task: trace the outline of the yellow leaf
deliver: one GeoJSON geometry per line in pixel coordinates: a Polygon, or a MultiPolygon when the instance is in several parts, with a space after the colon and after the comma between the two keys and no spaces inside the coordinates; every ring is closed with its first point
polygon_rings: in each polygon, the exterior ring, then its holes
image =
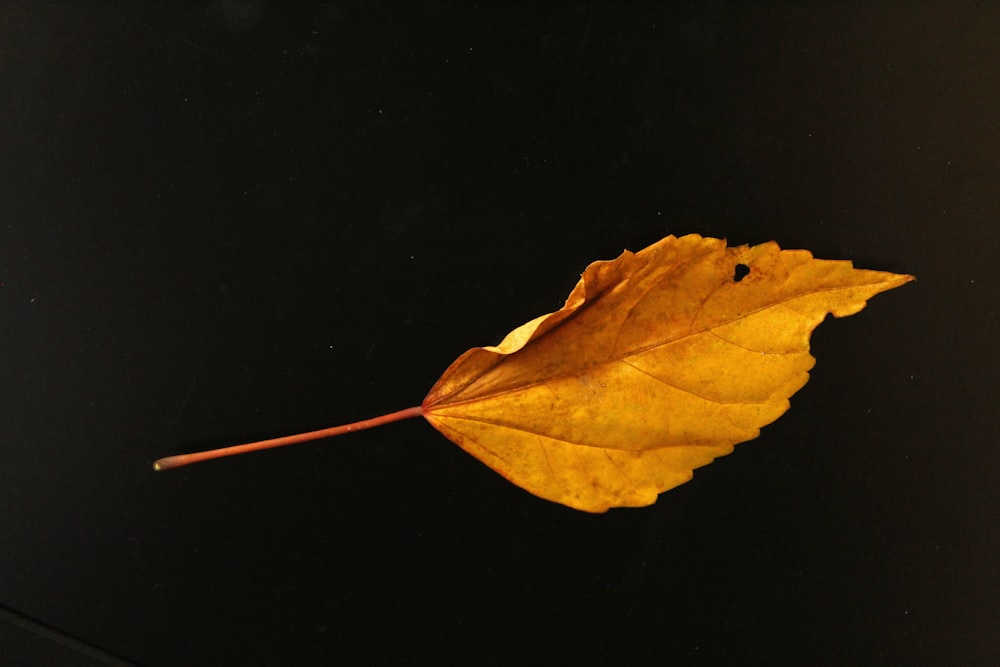
{"type": "Polygon", "coordinates": [[[690,479],[693,469],[731,452],[734,444],[757,437],[761,427],[777,419],[789,406],[788,398],[805,384],[815,359],[809,354],[809,335],[829,312],[841,317],[858,312],[873,295],[912,280],[911,276],[854,269],[849,261],[815,260],[807,250],[780,250],[776,243],[728,248],[723,240],[693,236],[669,237],[635,254],[626,251],[617,260],[591,264],[561,310],[535,319],[509,333],[499,345],[470,349],[448,368],[423,401],[423,416],[448,438],[514,483],[539,496],[585,511],[602,512],[610,507],[649,505],[659,494],[690,479]],[[739,282],[734,278],[737,264],[750,269],[739,282]]]}
{"type": "Polygon", "coordinates": [[[168,457],[155,462],[158,471],[213,458],[341,434],[421,415],[446,436],[512,482],[541,497],[584,511],[602,512],[612,507],[650,505],[664,491],[690,480],[693,469],[731,452],[735,444],[758,437],[760,428],[776,419],[789,408],[788,398],[805,384],[815,359],[809,354],[809,335],[829,312],[838,317],[858,313],[870,297],[914,279],[910,276],[854,268],[849,261],[816,260],[805,250],[782,250],[774,243],[729,248],[723,240],[690,235],[679,238],[670,236],[637,253],[625,252],[617,259],[590,264],[561,310],[537,318],[509,333],[498,345],[470,349],[449,367],[419,406],[352,424],[206,452],[168,457]]]}

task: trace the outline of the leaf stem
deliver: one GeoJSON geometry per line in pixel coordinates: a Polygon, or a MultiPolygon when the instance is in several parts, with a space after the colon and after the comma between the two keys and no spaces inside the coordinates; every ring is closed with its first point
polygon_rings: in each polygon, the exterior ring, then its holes
{"type": "Polygon", "coordinates": [[[371,428],[398,421],[423,415],[422,406],[417,406],[384,415],[351,423],[298,434],[205,451],[166,457],[155,461],[153,466],[156,471],[167,470],[202,461],[305,442],[371,428]]]}

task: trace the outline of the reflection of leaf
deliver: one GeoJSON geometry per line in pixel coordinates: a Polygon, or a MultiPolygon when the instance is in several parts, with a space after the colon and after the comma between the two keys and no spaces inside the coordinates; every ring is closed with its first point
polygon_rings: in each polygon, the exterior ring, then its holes
{"type": "Polygon", "coordinates": [[[733,445],[756,437],[761,427],[777,419],[789,406],[788,398],[806,383],[814,358],[808,353],[810,333],[828,313],[843,317],[860,311],[869,297],[914,279],[910,276],[854,269],[849,261],[815,260],[807,250],[780,250],[775,243],[727,248],[725,241],[691,235],[680,238],[670,236],[639,252],[589,266],[561,310],[539,317],[509,333],[497,346],[472,348],[454,362],[429,392],[421,407],[352,425],[210,453],[172,457],[158,462],[161,469],[220,455],[302,441],[421,414],[443,434],[514,483],[539,496],[585,511],[602,512],[610,507],[649,505],[660,493],[690,479],[692,470],[732,451],[733,445]]]}

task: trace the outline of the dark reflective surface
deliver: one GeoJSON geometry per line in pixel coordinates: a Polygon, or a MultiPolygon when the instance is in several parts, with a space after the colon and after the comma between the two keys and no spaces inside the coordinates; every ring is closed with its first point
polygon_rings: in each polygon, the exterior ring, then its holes
{"type": "Polygon", "coordinates": [[[729,3],[474,7],[466,3],[316,3],[290,11],[270,2],[0,4],[0,545],[1,663],[35,665],[72,650],[83,665],[107,653],[142,665],[293,664],[735,664],[988,664],[998,653],[997,361],[1000,7],[979,3],[814,7],[729,3]],[[155,457],[362,419],[417,404],[440,373],[468,346],[496,343],[509,329],[560,305],[586,263],[689,231],[751,244],[771,240],[864,267],[917,274],[918,282],[878,297],[864,313],[817,329],[813,377],[781,420],[647,509],[588,516],[533,498],[467,456],[427,425],[414,420],[330,441],[154,474],[155,457]]]}

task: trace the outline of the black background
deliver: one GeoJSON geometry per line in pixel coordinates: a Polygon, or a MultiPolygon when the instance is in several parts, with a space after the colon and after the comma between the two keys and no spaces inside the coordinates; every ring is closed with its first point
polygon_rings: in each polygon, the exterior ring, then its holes
{"type": "Polygon", "coordinates": [[[100,664],[102,651],[143,665],[396,664],[995,664],[1000,654],[1000,509],[997,399],[1000,214],[1000,4],[967,2],[833,3],[298,3],[231,0],[210,2],[0,3],[0,445],[0,663],[100,664]],[[496,343],[510,328],[560,306],[587,263],[690,231],[749,244],[770,240],[863,267],[916,274],[919,281],[878,297],[859,316],[824,323],[812,337],[817,366],[785,417],[648,508],[590,516],[535,498],[499,477],[418,420],[318,443],[154,474],[155,457],[351,421],[416,405],[446,366],[469,346],[496,343]]]}

